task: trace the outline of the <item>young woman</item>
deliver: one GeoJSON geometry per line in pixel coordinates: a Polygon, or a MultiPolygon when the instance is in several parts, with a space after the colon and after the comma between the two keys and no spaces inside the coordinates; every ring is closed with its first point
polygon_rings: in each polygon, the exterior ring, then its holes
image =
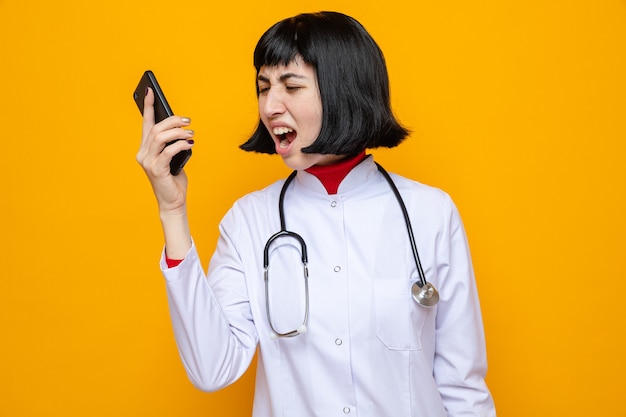
{"type": "Polygon", "coordinates": [[[166,242],[161,266],[166,279],[172,320],[180,353],[189,377],[198,388],[212,392],[235,382],[246,370],[259,347],[254,417],[355,415],[362,416],[495,416],[493,401],[484,381],[486,366],[483,327],[467,241],[459,215],[449,196],[440,190],[394,175],[389,175],[365,153],[368,148],[397,146],[408,133],[395,119],[390,108],[388,77],[383,55],[373,39],[355,19],[339,13],[302,14],[277,23],[260,38],[254,53],[260,122],[254,135],[241,146],[244,150],[279,154],[295,174],[238,200],[220,222],[220,237],[206,275],[202,269],[186,220],[186,176],[169,174],[169,159],[179,151],[193,147],[190,119],[174,116],[154,125],[152,90],[146,93],[142,144],[137,156],[151,183],[158,202],[166,242]],[[188,139],[164,148],[165,143],[178,138],[188,139]]]}

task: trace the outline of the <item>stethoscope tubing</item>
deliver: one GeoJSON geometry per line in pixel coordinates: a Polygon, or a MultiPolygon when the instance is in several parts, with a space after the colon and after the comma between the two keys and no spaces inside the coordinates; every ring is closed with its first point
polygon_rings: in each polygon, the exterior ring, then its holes
{"type": "Polygon", "coordinates": [[[420,287],[426,285],[427,283],[424,271],[420,260],[412,227],[406,206],[397,187],[386,170],[379,164],[375,162],[379,171],[389,184],[397,200],[402,212],[405,221],[413,256],[416,266],[420,287]]]}
{"type": "MultiPolygon", "coordinates": [[[[266,312],[268,321],[273,337],[292,337],[305,332],[308,324],[309,313],[308,258],[306,244],[304,240],[299,234],[286,230],[284,207],[284,198],[289,185],[297,175],[297,171],[293,171],[285,181],[282,187],[279,197],[279,203],[280,231],[271,236],[266,243],[264,250],[263,259],[266,305],[266,312]],[[273,242],[284,237],[296,239],[300,243],[305,285],[305,310],[303,322],[298,329],[283,333],[277,331],[272,322],[271,317],[269,295],[269,251],[273,242]]],[[[439,296],[434,286],[427,282],[419,256],[412,227],[406,206],[397,187],[388,173],[380,164],[376,163],[378,169],[388,183],[401,209],[404,219],[418,276],[418,281],[414,283],[411,291],[416,302],[426,307],[431,307],[437,303],[439,296]]]]}
{"type": "Polygon", "coordinates": [[[286,180],[282,187],[279,199],[279,213],[281,230],[270,237],[265,245],[263,259],[266,305],[266,313],[273,336],[278,337],[293,337],[306,331],[306,327],[308,323],[309,309],[309,293],[308,280],[309,276],[308,269],[308,257],[306,244],[303,238],[299,234],[286,230],[284,210],[284,196],[289,185],[296,176],[297,171],[293,171],[286,180]],[[276,330],[271,319],[269,287],[269,251],[273,242],[284,237],[296,239],[300,243],[301,249],[301,256],[305,285],[305,308],[304,317],[301,325],[298,329],[283,333],[276,330]]]}

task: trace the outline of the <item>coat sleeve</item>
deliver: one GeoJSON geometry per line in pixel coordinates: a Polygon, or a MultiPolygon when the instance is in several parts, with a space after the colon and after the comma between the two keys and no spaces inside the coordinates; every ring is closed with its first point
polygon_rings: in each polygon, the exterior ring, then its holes
{"type": "Polygon", "coordinates": [[[484,380],[487,368],[484,332],[473,268],[466,235],[458,212],[454,204],[448,197],[443,230],[438,246],[437,264],[440,299],[438,306],[436,322],[436,343],[434,363],[434,375],[449,417],[495,417],[495,409],[491,395],[484,380]]]}
{"type": "Polygon", "coordinates": [[[235,245],[237,228],[228,229],[224,224],[235,224],[229,212],[220,226],[220,235],[216,249],[211,261],[207,277],[203,271],[195,245],[193,245],[183,262],[176,267],[167,269],[162,255],[161,265],[165,279],[171,320],[178,349],[188,377],[197,388],[206,391],[216,391],[234,382],[247,370],[255,353],[258,339],[251,313],[243,270],[235,245]]]}

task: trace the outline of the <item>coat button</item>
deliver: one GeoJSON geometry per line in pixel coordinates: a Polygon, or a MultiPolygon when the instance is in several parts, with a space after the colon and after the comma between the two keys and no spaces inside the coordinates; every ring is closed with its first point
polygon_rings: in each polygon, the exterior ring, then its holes
{"type": "Polygon", "coordinates": [[[331,204],[330,204],[332,208],[335,208],[337,206],[337,202],[336,201],[332,201],[331,204]]]}
{"type": "Polygon", "coordinates": [[[344,414],[349,414],[351,411],[352,410],[348,407],[344,407],[343,410],[344,414]]]}
{"type": "Polygon", "coordinates": [[[342,345],[343,341],[342,343],[342,339],[338,338],[335,340],[335,344],[338,346],[342,345]]]}
{"type": "Polygon", "coordinates": [[[334,272],[339,272],[341,271],[341,267],[339,266],[335,266],[334,268],[334,272]]]}

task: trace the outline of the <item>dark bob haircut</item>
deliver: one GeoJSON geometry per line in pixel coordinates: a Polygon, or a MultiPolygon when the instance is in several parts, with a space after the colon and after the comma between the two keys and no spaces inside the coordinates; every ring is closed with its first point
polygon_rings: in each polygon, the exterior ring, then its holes
{"type": "MultiPolygon", "coordinates": [[[[267,30],[260,39],[254,51],[254,64],[257,76],[262,66],[289,65],[297,56],[314,67],[321,96],[323,116],[321,131],[315,142],[301,151],[305,153],[355,155],[368,148],[396,147],[409,133],[396,119],[391,111],[388,74],[382,51],[362,25],[352,17],[336,12],[320,12],[309,14],[302,14],[280,21],[267,30]]],[[[240,147],[245,150],[271,154],[276,153],[274,143],[263,123],[259,121],[256,132],[240,147]]]]}

